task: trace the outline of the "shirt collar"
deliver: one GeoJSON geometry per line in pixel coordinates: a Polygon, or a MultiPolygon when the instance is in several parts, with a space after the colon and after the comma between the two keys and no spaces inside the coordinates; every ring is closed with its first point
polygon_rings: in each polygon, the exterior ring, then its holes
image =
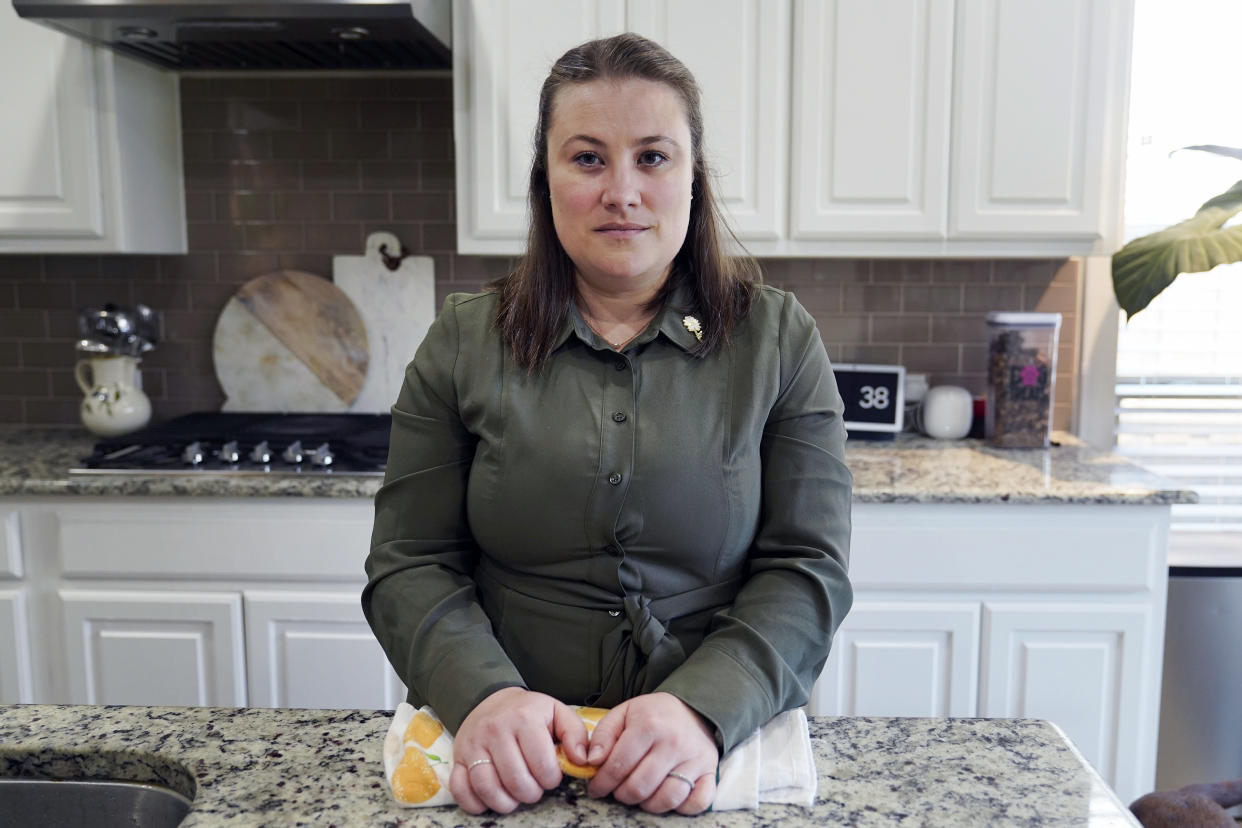
{"type": "Polygon", "coordinates": [[[690,289],[684,283],[677,285],[667,299],[664,306],[658,314],[658,329],[668,339],[685,351],[690,353],[698,344],[699,340],[687,326],[702,321],[694,315],[695,310],[690,289]]]}
{"type": "MultiPolygon", "coordinates": [[[[698,339],[687,326],[687,318],[698,320],[692,316],[693,310],[692,294],[689,288],[683,284],[678,284],[666,299],[664,305],[644,332],[636,337],[633,344],[645,344],[661,333],[684,351],[689,352],[698,345],[698,339]]],[[[553,351],[559,349],[573,334],[586,344],[596,347],[608,348],[607,343],[593,331],[582,316],[575,302],[571,302],[569,308],[553,346],[553,351]]]]}

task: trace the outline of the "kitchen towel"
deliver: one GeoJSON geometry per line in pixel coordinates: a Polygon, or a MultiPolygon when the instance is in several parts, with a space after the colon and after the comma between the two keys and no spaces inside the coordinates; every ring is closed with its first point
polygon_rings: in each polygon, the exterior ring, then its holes
{"type": "MultiPolygon", "coordinates": [[[[817,775],[810,742],[807,719],[801,708],[779,714],[728,753],[720,762],[716,797],[711,810],[753,809],[766,802],[813,806],[817,788],[817,775]]],[[[383,759],[386,783],[395,802],[405,808],[455,804],[448,787],[453,764],[453,740],[431,708],[426,706],[418,709],[404,702],[398,706],[385,737],[383,759]]]]}

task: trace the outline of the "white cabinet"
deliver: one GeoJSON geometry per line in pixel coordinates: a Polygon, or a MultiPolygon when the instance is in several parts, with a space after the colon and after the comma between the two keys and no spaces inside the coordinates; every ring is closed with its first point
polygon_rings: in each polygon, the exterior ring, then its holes
{"type": "Polygon", "coordinates": [[[1110,252],[1117,245],[1133,0],[729,0],[637,0],[534,6],[534,0],[457,0],[454,7],[454,82],[459,253],[521,254],[526,236],[526,189],[539,86],[554,58],[578,42],[628,29],[662,42],[694,72],[702,87],[709,163],[722,175],[717,184],[742,242],[760,256],[1060,256],[1110,252]]]}
{"type": "Polygon", "coordinates": [[[1118,788],[1143,791],[1152,788],[1149,771],[1134,759],[1147,752],[1156,735],[1146,710],[1158,701],[1158,682],[1149,683],[1150,671],[1144,663],[1146,643],[1150,640],[1154,614],[1148,604],[1098,604],[1079,601],[1060,603],[1013,603],[996,601],[985,603],[983,652],[987,668],[981,679],[980,716],[1038,718],[1053,721],[1066,731],[1091,764],[1118,788]]]}
{"type": "MultiPolygon", "coordinates": [[[[34,701],[67,703],[372,708],[393,708],[406,694],[364,619],[360,603],[373,514],[370,501],[341,499],[111,498],[56,498],[28,502],[18,508],[32,538],[32,566],[27,579],[41,600],[25,603],[43,642],[35,660],[34,701]]],[[[16,590],[5,590],[0,580],[0,641],[5,641],[23,603],[16,590]]],[[[0,675],[8,675],[4,653],[0,658],[0,675]]]]}
{"type": "Polygon", "coordinates": [[[953,145],[954,186],[952,190],[950,236],[964,239],[1011,238],[1019,234],[1035,237],[1094,240],[1119,213],[1113,201],[1103,201],[1101,194],[1118,194],[1125,140],[1124,111],[1133,5],[1126,0],[958,0],[953,145]]]}
{"type": "Polygon", "coordinates": [[[0,704],[15,703],[33,703],[32,665],[25,593],[23,589],[0,588],[0,704]]]}
{"type": "Polygon", "coordinates": [[[511,0],[495,3],[482,0],[460,1],[453,4],[453,45],[454,129],[456,146],[458,251],[462,253],[507,254],[519,250],[527,228],[527,187],[539,89],[551,65],[567,49],[584,41],[625,31],[624,4],[607,0],[511,0]]]}
{"type": "Polygon", "coordinates": [[[727,208],[740,238],[747,240],[778,240],[784,233],[787,196],[787,131],[782,127],[789,121],[790,11],[788,3],[765,0],[627,0],[626,28],[662,44],[689,67],[701,87],[705,133],[708,137],[709,166],[718,177],[714,182],[717,196],[727,208]]]}
{"type": "Polygon", "coordinates": [[[173,590],[94,590],[59,590],[70,703],[190,706],[242,706],[246,704],[243,662],[242,606],[239,594],[173,590]]]}
{"type": "Polygon", "coordinates": [[[795,64],[792,130],[792,212],[789,237],[798,240],[919,239],[944,239],[949,181],[949,137],[953,50],[953,0],[907,0],[903,2],[858,3],[847,0],[824,0],[795,3],[795,64]]]}
{"type": "Polygon", "coordinates": [[[787,0],[632,0],[628,2],[515,0],[459,0],[454,5],[454,126],[456,143],[458,252],[507,255],[523,251],[527,226],[526,198],[540,86],[554,62],[568,49],[584,41],[632,30],[661,42],[686,63],[702,86],[705,129],[709,139],[709,165],[723,176],[717,189],[743,239],[776,240],[783,234],[787,199],[786,168],[790,42],[790,8],[787,0]]]}
{"type": "Polygon", "coordinates": [[[32,703],[34,699],[27,592],[21,579],[25,573],[21,532],[20,510],[10,507],[0,508],[0,703],[32,703]]]}
{"type": "Polygon", "coordinates": [[[877,601],[862,599],[855,603],[838,632],[824,672],[817,683],[812,708],[820,715],[881,716],[975,716],[979,650],[980,614],[978,603],[964,602],[877,601]]]}
{"type": "Polygon", "coordinates": [[[362,613],[358,589],[346,592],[248,591],[244,592],[247,674],[251,706],[290,708],[351,708],[392,709],[405,699],[405,688],[394,673],[362,613]]]}
{"type": "Polygon", "coordinates": [[[850,571],[856,603],[840,627],[824,671],[811,694],[810,712],[830,715],[1031,717],[1050,720],[1061,727],[1126,802],[1153,789],[1163,647],[1169,507],[1074,504],[988,504],[854,504],[850,571]]]}
{"type": "Polygon", "coordinates": [[[0,253],[181,253],[186,245],[177,78],[18,17],[9,2],[0,3],[0,97],[5,109],[4,151],[0,153],[0,253]]]}

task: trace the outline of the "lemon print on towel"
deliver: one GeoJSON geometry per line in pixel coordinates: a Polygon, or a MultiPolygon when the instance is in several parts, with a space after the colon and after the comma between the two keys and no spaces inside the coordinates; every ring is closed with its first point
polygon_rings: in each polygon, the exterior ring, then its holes
{"type": "Polygon", "coordinates": [[[418,710],[403,702],[398,708],[385,739],[384,748],[385,773],[393,798],[398,804],[408,807],[453,804],[448,782],[452,770],[453,752],[452,736],[428,706],[418,710]]]}
{"type": "Polygon", "coordinates": [[[391,782],[395,798],[400,802],[420,804],[430,799],[442,788],[432,768],[428,756],[417,747],[412,746],[407,748],[393,775],[391,782]]]}

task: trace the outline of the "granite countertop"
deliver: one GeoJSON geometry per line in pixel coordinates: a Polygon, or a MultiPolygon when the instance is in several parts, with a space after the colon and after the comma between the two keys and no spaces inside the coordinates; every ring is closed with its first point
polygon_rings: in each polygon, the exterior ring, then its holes
{"type": "MultiPolygon", "coordinates": [[[[1066,503],[1167,504],[1196,502],[1196,495],[1117,456],[1092,449],[1071,435],[1058,433],[1049,449],[996,449],[979,440],[942,441],[902,434],[892,441],[851,441],[847,446],[847,462],[854,475],[854,503],[1066,503]]],[[[69,475],[67,469],[90,453],[95,438],[80,428],[0,427],[0,496],[88,495],[97,496],[316,497],[371,498],[380,485],[380,477],[337,474],[229,477],[203,474],[164,476],[69,475]]]]}
{"type": "Polygon", "coordinates": [[[382,711],[346,711],[29,705],[0,707],[0,776],[125,779],[163,784],[195,800],[182,828],[217,826],[514,826],[617,826],[669,824],[684,826],[1007,826],[1138,826],[1127,810],[1056,726],[1040,720],[985,719],[812,718],[810,731],[821,782],[814,808],[766,804],[758,810],[711,813],[694,818],[649,815],[613,801],[586,798],[580,781],[567,782],[540,801],[500,820],[491,814],[473,817],[451,807],[403,810],[392,803],[382,783],[381,746],[391,713],[382,711]]]}

